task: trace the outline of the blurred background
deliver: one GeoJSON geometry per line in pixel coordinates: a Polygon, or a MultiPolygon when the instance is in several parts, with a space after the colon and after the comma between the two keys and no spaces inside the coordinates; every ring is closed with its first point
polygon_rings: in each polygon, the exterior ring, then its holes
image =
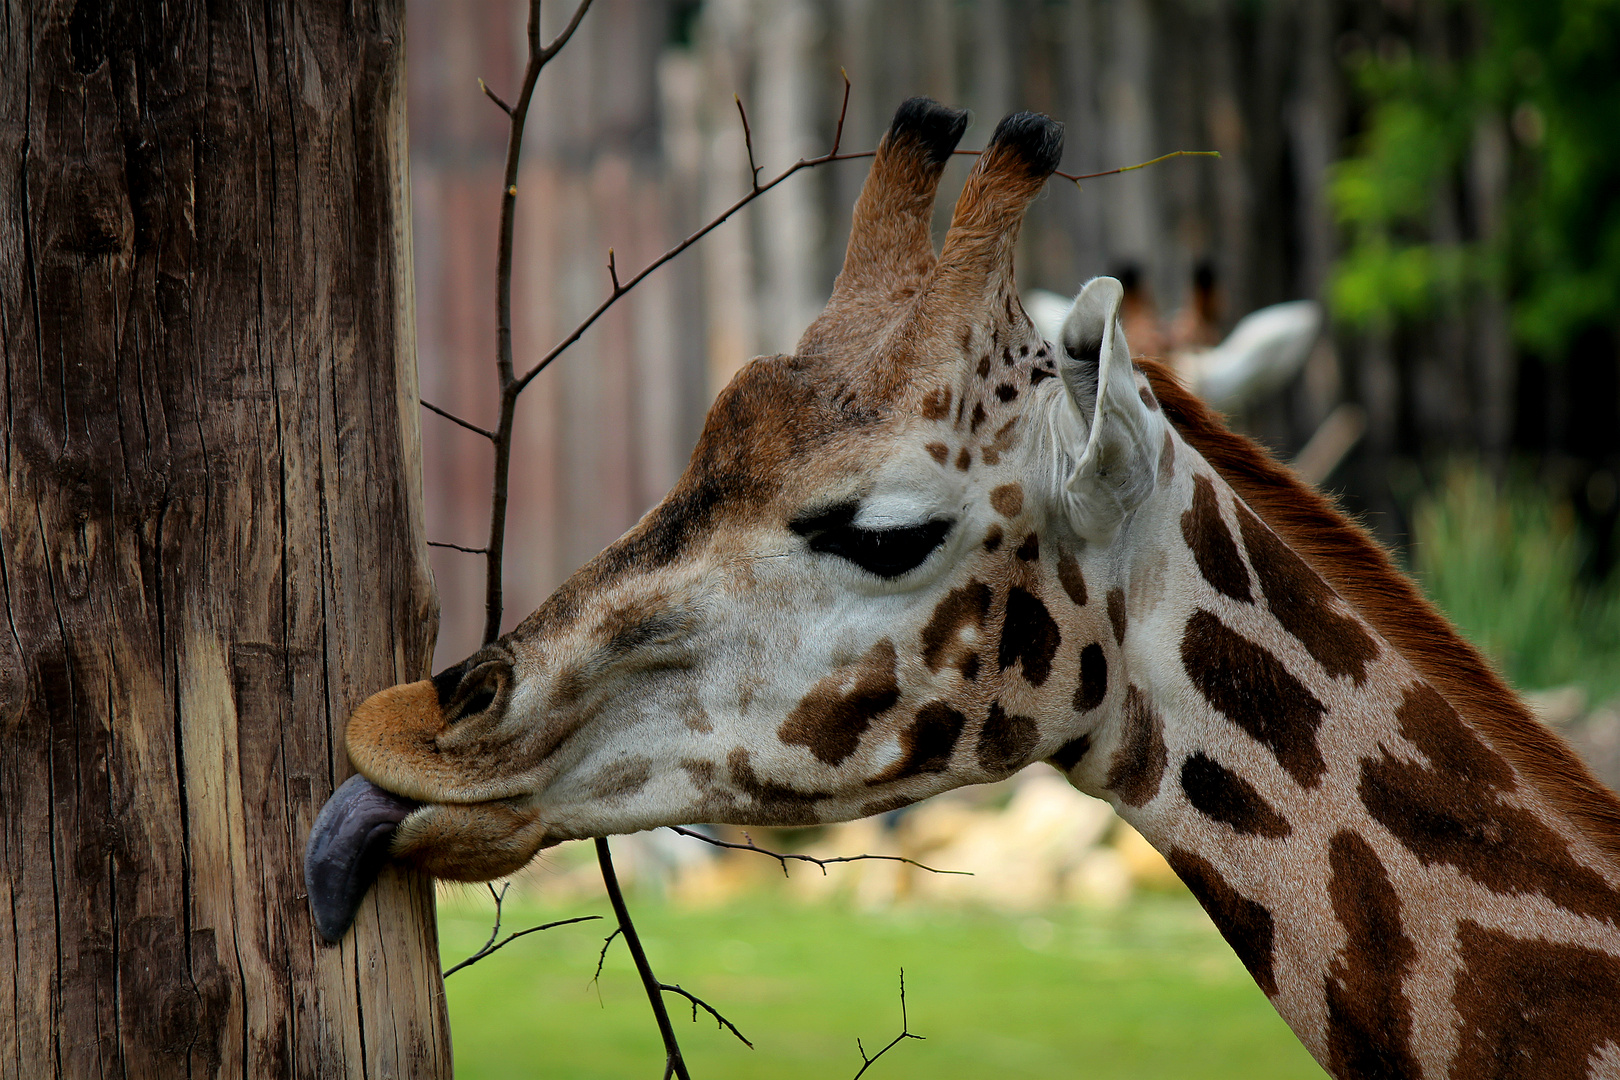
{"type": "MultiPolygon", "coordinates": [[[[746,191],[749,173],[733,93],[747,106],[763,176],[830,148],[846,70],[852,85],[843,149],[871,149],[899,101],[918,92],[973,110],[963,147],[978,148],[1005,112],[1038,109],[1067,123],[1064,171],[1090,173],[1180,150],[1219,150],[1075,186],[1055,180],[1028,215],[1019,259],[1020,287],[1069,294],[1098,272],[1132,282],[1130,339],[1137,352],[1184,352],[1219,342],[1245,314],[1288,300],[1320,302],[1325,328],[1282,382],[1227,406],[1236,425],[1298,464],[1389,544],[1441,605],[1613,785],[1620,782],[1620,581],[1615,573],[1620,453],[1620,5],[1596,0],[598,0],[573,42],[543,74],[531,112],[517,215],[516,351],[524,370],[608,294],[607,249],[626,278],[746,191]]],[[[898,1047],[874,1072],[1026,1075],[1319,1075],[1157,860],[1101,805],[1035,773],[920,809],[902,821],[759,839],[828,851],[901,851],[978,876],[944,879],[869,865],[797,872],[793,883],[757,855],[720,858],[674,835],[623,847],[676,980],[706,978],[709,996],[757,1009],[776,1049],[750,1052],[693,1028],[707,1075],[832,1075],[899,1031],[893,967],[907,964],[913,1026],[932,1040],[898,1047]]],[[[712,396],[750,356],[790,350],[831,289],[866,163],[854,160],[800,173],[631,293],[524,395],[513,462],[505,629],[653,505],[682,469],[712,396]]],[[[478,78],[510,97],[521,75],[525,4],[511,0],[416,1],[409,16],[410,117],[419,359],[423,397],[487,427],[495,423],[494,267],[506,118],[478,92],[478,78]]],[[[586,925],[539,935],[450,981],[459,1065],[465,1075],[621,1075],[657,1044],[617,945],[596,990],[588,982],[599,940],[586,925]],[[554,1055],[573,1044],[600,1057],[563,1066],[554,1055]]],[[[486,541],[491,461],[484,441],[424,411],[425,498],[431,539],[479,548],[486,541]]],[[[443,610],[436,667],[457,661],[479,644],[483,559],[436,547],[433,562],[443,610]]],[[[566,851],[530,870],[529,915],[595,905],[591,871],[566,851]]],[[[478,947],[489,927],[478,893],[455,894],[442,905],[446,957],[478,947]]],[[[941,187],[940,230],[969,161],[956,162],[941,187]]],[[[572,5],[546,3],[544,37],[560,29],[572,5]]]]}

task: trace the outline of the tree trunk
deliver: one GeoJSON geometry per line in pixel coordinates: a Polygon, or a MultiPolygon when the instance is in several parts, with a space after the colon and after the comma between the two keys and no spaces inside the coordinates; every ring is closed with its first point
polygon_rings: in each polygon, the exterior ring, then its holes
{"type": "Polygon", "coordinates": [[[341,737],[349,710],[373,690],[425,675],[437,621],[421,520],[400,0],[273,0],[253,5],[127,0],[0,0],[0,468],[0,815],[0,1076],[439,1076],[451,1071],[430,882],[388,869],[341,947],[318,945],[302,891],[302,845],[322,801],[350,772],[341,737]]]}

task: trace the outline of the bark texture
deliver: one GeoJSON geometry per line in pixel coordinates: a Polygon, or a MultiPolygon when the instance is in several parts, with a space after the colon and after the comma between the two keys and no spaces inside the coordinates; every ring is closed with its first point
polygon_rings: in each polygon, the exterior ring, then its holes
{"type": "Polygon", "coordinates": [[[349,710],[373,690],[427,673],[437,614],[421,525],[400,0],[274,0],[252,5],[126,0],[0,0],[0,609],[0,1076],[448,1076],[450,1071],[430,882],[388,869],[341,947],[318,945],[302,891],[302,845],[322,801],[350,771],[340,738],[349,710]]]}

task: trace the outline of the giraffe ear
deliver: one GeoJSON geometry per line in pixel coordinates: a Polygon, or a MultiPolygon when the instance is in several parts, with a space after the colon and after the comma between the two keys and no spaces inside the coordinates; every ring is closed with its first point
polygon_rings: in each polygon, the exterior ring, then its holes
{"type": "Polygon", "coordinates": [[[1085,283],[1060,331],[1060,371],[1071,413],[1080,420],[1084,433],[1066,447],[1075,461],[1061,492],[1076,531],[1092,542],[1107,543],[1129,514],[1150,495],[1154,487],[1162,436],[1157,429],[1160,419],[1139,396],[1129,351],[1119,317],[1124,289],[1116,279],[1102,276],[1085,283]]]}

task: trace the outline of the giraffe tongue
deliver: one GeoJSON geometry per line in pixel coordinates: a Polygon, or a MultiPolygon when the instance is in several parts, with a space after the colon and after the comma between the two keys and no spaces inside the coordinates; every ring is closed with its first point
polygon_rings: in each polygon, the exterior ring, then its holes
{"type": "Polygon", "coordinates": [[[312,915],[318,932],[328,942],[337,943],[347,931],[365,895],[386,861],[395,826],[420,804],[388,792],[357,775],[344,782],[325,803],[313,827],[306,847],[305,880],[312,915]]]}

